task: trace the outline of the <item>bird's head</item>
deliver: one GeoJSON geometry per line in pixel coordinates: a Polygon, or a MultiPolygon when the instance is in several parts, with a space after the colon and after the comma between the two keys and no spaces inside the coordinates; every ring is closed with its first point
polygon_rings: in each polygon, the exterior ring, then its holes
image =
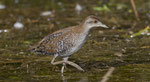
{"type": "Polygon", "coordinates": [[[88,28],[98,27],[109,28],[104,24],[95,16],[89,16],[83,21],[82,25],[88,28]]]}

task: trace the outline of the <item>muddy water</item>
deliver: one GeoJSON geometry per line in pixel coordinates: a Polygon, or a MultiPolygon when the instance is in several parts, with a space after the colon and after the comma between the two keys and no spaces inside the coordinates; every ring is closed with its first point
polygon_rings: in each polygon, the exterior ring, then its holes
{"type": "MultiPolygon", "coordinates": [[[[34,82],[34,81],[67,82],[96,82],[101,81],[103,77],[110,67],[116,67],[108,81],[111,82],[150,82],[150,37],[142,35],[132,38],[129,37],[131,34],[145,28],[149,24],[150,18],[150,3],[146,0],[139,0],[135,2],[140,15],[140,21],[136,21],[130,2],[126,1],[114,0],[101,0],[89,1],[85,0],[81,1],[77,0],[77,1],[72,0],[68,1],[64,0],[61,1],[57,0],[2,0],[0,2],[1,7],[0,12],[0,81],[30,81],[34,82]],[[28,51],[28,48],[36,43],[41,39],[48,34],[60,29],[70,26],[78,24],[87,16],[93,14],[98,15],[102,21],[110,27],[109,29],[100,29],[96,28],[92,29],[88,39],[84,46],[78,52],[71,56],[70,60],[80,65],[86,72],[81,72],[71,66],[67,66],[64,75],[60,74],[61,65],[54,66],[50,64],[51,56],[44,56],[35,54],[28,51]],[[103,5],[107,5],[107,8],[103,8],[98,11],[93,9],[96,7],[100,7],[103,5]],[[82,7],[81,11],[74,10],[77,4],[78,4],[82,7]],[[15,26],[16,22],[20,23],[19,25],[15,26]],[[24,26],[18,26],[21,24],[24,26]]],[[[61,58],[56,59],[61,61],[61,58]]]]}

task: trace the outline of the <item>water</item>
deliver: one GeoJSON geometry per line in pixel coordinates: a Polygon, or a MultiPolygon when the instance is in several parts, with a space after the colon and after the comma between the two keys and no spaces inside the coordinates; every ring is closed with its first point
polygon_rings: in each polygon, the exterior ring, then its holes
{"type": "MultiPolygon", "coordinates": [[[[98,1],[77,0],[77,1],[72,0],[68,1],[62,0],[63,1],[51,0],[32,0],[28,1],[24,0],[1,0],[0,3],[5,5],[5,9],[0,10],[0,30],[3,32],[0,32],[0,81],[35,81],[68,82],[96,82],[101,81],[103,77],[110,67],[116,67],[112,74],[109,78],[108,82],[146,82],[150,81],[150,37],[142,35],[132,38],[129,37],[131,34],[145,28],[149,23],[149,19],[146,14],[149,14],[149,6],[150,2],[146,0],[140,0],[136,1],[137,10],[139,11],[140,15],[141,21],[136,21],[135,17],[132,11],[132,8],[129,1],[102,0],[98,1]],[[67,65],[64,75],[60,74],[61,65],[54,66],[50,64],[52,57],[50,56],[44,56],[35,54],[28,51],[29,47],[37,43],[41,39],[48,34],[60,29],[70,26],[78,24],[86,17],[92,14],[97,15],[101,19],[103,23],[107,24],[111,28],[107,29],[102,29],[96,28],[92,29],[87,41],[82,48],[78,52],[71,56],[69,60],[78,64],[85,70],[85,72],[81,72],[76,69],[72,67],[67,65]],[[21,29],[16,29],[12,26],[19,19],[25,26],[21,29]],[[93,10],[94,6],[108,5],[109,11],[102,9],[102,11],[93,10]],[[75,7],[77,3],[85,7],[80,11],[80,15],[75,11],[75,7]],[[45,16],[41,16],[41,13],[46,11],[53,11],[50,15],[45,16]],[[118,3],[124,6],[119,7],[119,10],[117,10],[118,3]],[[4,32],[5,29],[8,32],[4,32]]],[[[56,61],[60,60],[62,59],[58,57],[56,61]]]]}

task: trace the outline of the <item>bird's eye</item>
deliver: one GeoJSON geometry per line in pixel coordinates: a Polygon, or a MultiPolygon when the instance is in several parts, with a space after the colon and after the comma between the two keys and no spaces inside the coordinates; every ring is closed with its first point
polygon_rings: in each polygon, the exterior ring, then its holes
{"type": "Polygon", "coordinates": [[[94,23],[95,23],[99,22],[95,20],[94,23]]]}

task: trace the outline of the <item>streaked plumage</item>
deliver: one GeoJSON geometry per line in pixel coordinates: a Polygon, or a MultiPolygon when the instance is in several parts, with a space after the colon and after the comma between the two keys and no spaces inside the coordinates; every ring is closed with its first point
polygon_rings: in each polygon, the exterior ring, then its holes
{"type": "Polygon", "coordinates": [[[53,55],[54,57],[51,63],[53,64],[55,63],[54,61],[57,56],[59,56],[63,57],[63,58],[65,62],[65,63],[63,61],[63,66],[61,71],[63,74],[64,67],[66,62],[68,61],[68,57],[74,53],[79,50],[85,41],[88,35],[91,28],[96,27],[101,27],[99,26],[107,28],[107,26],[101,23],[97,17],[93,16],[90,16],[86,18],[80,25],[74,26],[59,30],[43,38],[37,45],[32,48],[32,51],[42,54],[44,54],[53,55]]]}

